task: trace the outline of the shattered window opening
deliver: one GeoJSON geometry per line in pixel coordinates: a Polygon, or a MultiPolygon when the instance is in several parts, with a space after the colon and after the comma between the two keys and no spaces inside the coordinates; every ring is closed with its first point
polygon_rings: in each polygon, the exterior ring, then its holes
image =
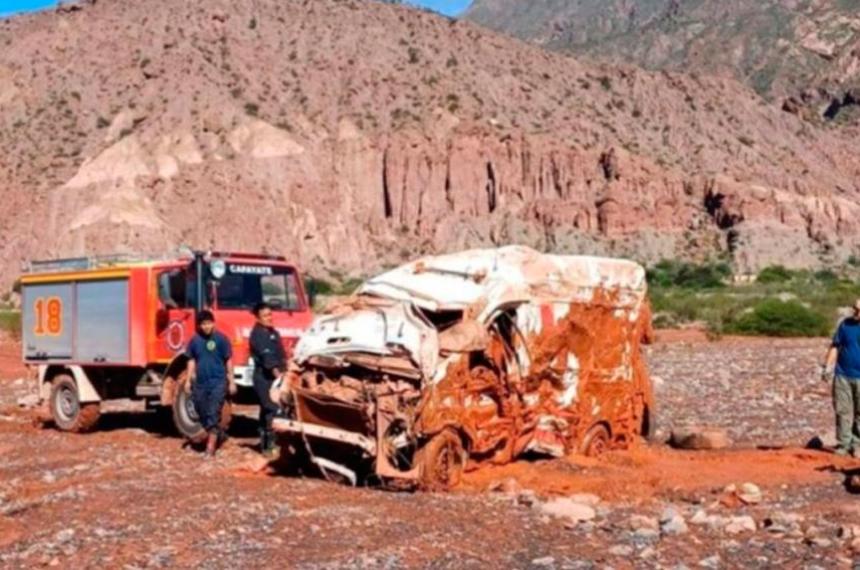
{"type": "Polygon", "coordinates": [[[423,317],[435,328],[440,332],[445,330],[457,324],[463,319],[464,311],[460,310],[447,310],[431,311],[420,307],[416,307],[416,311],[423,317]]]}

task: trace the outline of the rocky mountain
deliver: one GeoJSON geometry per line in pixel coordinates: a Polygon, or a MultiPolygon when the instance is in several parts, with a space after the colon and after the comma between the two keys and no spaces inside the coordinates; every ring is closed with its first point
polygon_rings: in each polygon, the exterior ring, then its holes
{"type": "Polygon", "coordinates": [[[24,259],[118,251],[162,252],[182,244],[203,248],[262,250],[283,253],[315,272],[367,273],[425,252],[516,242],[558,252],[613,253],[651,262],[664,257],[702,258],[729,254],[742,272],[774,261],[806,267],[839,262],[858,252],[860,229],[857,177],[860,164],[848,131],[825,130],[778,109],[732,79],[582,62],[475,26],[402,6],[359,0],[147,0],[93,0],[0,21],[0,231],[0,286],[9,286],[24,259]]]}
{"type": "Polygon", "coordinates": [[[860,0],[542,0],[531,2],[515,0],[476,0],[466,16],[474,21],[550,48],[617,61],[634,62],[649,69],[686,70],[712,74],[721,73],[736,77],[763,95],[784,105],[785,109],[812,118],[837,119],[853,122],[860,116],[857,107],[860,103],[860,0]]]}

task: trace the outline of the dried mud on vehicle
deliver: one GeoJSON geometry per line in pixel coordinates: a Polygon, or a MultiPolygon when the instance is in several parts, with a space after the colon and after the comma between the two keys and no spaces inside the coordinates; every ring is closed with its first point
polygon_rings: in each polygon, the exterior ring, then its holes
{"type": "Polygon", "coordinates": [[[296,464],[308,459],[324,472],[354,483],[369,479],[404,483],[432,490],[457,486],[464,471],[486,463],[503,465],[525,454],[559,457],[573,453],[597,455],[606,450],[629,447],[653,426],[654,401],[640,346],[652,337],[644,268],[630,261],[585,257],[544,255],[524,247],[508,247],[424,258],[367,281],[353,296],[318,318],[296,347],[295,357],[281,397],[290,415],[275,422],[286,449],[295,451],[284,460],[296,464]]]}

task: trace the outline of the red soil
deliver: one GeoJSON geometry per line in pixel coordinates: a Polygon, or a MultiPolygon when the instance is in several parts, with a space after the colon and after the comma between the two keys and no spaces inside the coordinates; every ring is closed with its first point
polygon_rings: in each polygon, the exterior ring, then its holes
{"type": "Polygon", "coordinates": [[[860,468],[860,460],[836,457],[827,452],[798,449],[770,450],[743,450],[698,452],[678,451],[660,447],[642,448],[629,451],[610,453],[599,459],[572,457],[556,461],[530,462],[522,461],[499,467],[486,467],[467,475],[465,488],[474,491],[482,491],[495,482],[513,477],[520,486],[544,495],[561,495],[575,493],[592,493],[607,501],[648,499],[673,495],[700,497],[703,493],[720,492],[729,484],[754,483],[764,489],[775,489],[785,485],[826,484],[831,481],[833,469],[860,468]]]}

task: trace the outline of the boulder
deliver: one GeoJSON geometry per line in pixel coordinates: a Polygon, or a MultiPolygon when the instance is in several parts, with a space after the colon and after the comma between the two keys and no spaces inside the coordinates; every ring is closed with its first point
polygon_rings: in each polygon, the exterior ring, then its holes
{"type": "Polygon", "coordinates": [[[724,449],[731,446],[731,441],[726,431],[718,428],[696,427],[690,427],[686,428],[677,428],[672,431],[670,442],[672,446],[679,449],[696,450],[711,450],[724,449]]]}
{"type": "Polygon", "coordinates": [[[728,523],[725,528],[725,531],[730,534],[738,534],[746,532],[754,532],[758,529],[755,520],[750,516],[737,516],[730,518],[728,523]]]}
{"type": "Polygon", "coordinates": [[[573,522],[583,522],[593,520],[596,516],[596,511],[592,506],[576,502],[568,498],[557,498],[544,503],[541,507],[541,511],[546,514],[551,516],[568,519],[573,522]]]}

